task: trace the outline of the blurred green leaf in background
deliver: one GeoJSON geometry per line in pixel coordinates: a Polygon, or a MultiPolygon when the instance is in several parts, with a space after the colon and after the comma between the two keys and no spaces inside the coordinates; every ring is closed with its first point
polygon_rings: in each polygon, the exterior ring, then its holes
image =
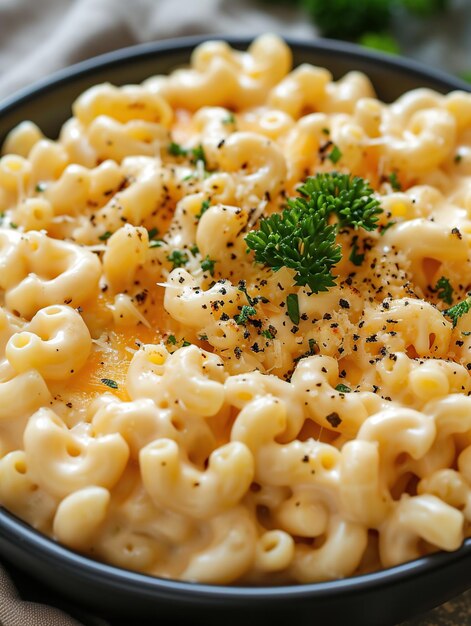
{"type": "MultiPolygon", "coordinates": [[[[391,54],[399,54],[401,50],[400,46],[393,34],[391,25],[394,16],[401,15],[407,20],[409,15],[419,19],[426,19],[448,10],[449,0],[294,0],[295,4],[304,9],[324,37],[353,41],[363,46],[391,54]]],[[[293,0],[265,0],[278,4],[293,4],[293,0]]]]}
{"type": "Polygon", "coordinates": [[[358,43],[366,47],[390,54],[400,54],[400,47],[396,39],[391,35],[387,33],[382,33],[369,32],[362,34],[358,41],[358,43]]]}
{"type": "Polygon", "coordinates": [[[390,10],[391,0],[300,0],[301,4],[307,11],[323,36],[332,38],[353,40],[357,39],[366,32],[385,31],[390,21],[390,10]]]}
{"type": "Polygon", "coordinates": [[[447,0],[402,0],[402,3],[407,10],[416,15],[420,17],[428,17],[437,13],[438,12],[446,10],[447,6],[447,0]]]}

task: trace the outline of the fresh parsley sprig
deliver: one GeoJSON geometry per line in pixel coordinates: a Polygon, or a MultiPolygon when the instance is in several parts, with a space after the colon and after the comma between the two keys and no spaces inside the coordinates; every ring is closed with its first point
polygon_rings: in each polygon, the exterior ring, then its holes
{"type": "Polygon", "coordinates": [[[336,215],[340,228],[348,227],[357,229],[362,228],[368,231],[372,231],[377,227],[378,215],[382,212],[379,201],[373,196],[374,191],[367,180],[357,176],[353,177],[347,174],[334,172],[318,174],[314,177],[308,178],[298,190],[304,197],[303,199],[295,199],[294,202],[300,202],[311,211],[315,204],[323,206],[328,218],[332,214],[336,215]]]}
{"type": "Polygon", "coordinates": [[[341,248],[336,242],[336,226],[328,224],[324,210],[307,210],[301,202],[290,201],[290,206],[280,214],[274,214],[260,221],[260,226],[259,230],[249,232],[245,239],[249,249],[255,251],[255,261],[270,266],[275,272],[285,267],[295,270],[295,283],[300,286],[309,286],[312,292],[326,291],[335,284],[335,278],[332,274],[332,268],[341,260],[341,248]]]}
{"type": "Polygon", "coordinates": [[[250,231],[245,238],[249,250],[254,251],[256,262],[266,265],[277,271],[284,267],[295,270],[295,284],[301,286],[308,286],[313,293],[326,291],[335,284],[335,277],[332,273],[332,268],[341,260],[341,248],[336,242],[336,236],[340,228],[362,228],[368,231],[374,230],[377,226],[378,216],[382,211],[379,201],[373,196],[373,190],[367,181],[359,177],[334,172],[319,174],[306,180],[299,189],[300,197],[288,199],[287,206],[280,214],[276,213],[260,220],[259,229],[250,231]],[[331,223],[335,216],[335,223],[331,223]]]}

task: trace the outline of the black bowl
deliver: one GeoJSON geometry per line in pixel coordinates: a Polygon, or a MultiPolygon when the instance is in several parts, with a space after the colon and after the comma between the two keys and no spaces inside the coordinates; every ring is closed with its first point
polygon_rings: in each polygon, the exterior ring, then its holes
{"type": "MultiPolygon", "coordinates": [[[[439,553],[380,572],[324,583],[266,588],[215,586],[178,582],[149,577],[94,561],[68,550],[37,532],[4,510],[0,509],[0,553],[7,560],[71,599],[101,614],[119,617],[129,624],[164,623],[170,618],[205,624],[224,622],[228,625],[244,620],[279,623],[294,619],[298,622],[330,625],[347,623],[351,626],[387,626],[435,607],[471,586],[471,538],[457,552],[439,553]]],[[[60,72],[54,76],[20,92],[0,103],[0,139],[21,120],[29,119],[37,123],[48,136],[56,136],[62,123],[69,117],[71,103],[85,89],[99,82],[108,81],[119,84],[140,82],[152,74],[165,73],[188,60],[191,50],[204,38],[192,38],[143,45],[104,55],[60,72]]],[[[329,68],[336,78],[353,69],[365,72],[371,79],[381,100],[391,101],[412,88],[427,87],[445,93],[454,89],[470,90],[466,83],[408,60],[370,52],[355,46],[339,42],[318,40],[313,43],[289,41],[294,53],[295,63],[308,62],[329,68]]],[[[227,39],[236,48],[245,48],[250,41],[246,39],[227,39]]]]}

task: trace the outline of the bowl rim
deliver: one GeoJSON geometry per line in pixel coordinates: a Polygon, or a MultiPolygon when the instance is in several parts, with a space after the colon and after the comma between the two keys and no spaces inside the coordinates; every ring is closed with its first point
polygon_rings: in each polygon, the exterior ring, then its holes
{"type": "MultiPolygon", "coordinates": [[[[336,595],[340,592],[347,594],[404,581],[412,577],[429,574],[440,568],[471,556],[471,537],[467,538],[458,550],[451,552],[438,552],[389,568],[373,572],[325,582],[272,586],[236,586],[196,583],[155,577],[98,561],[69,549],[36,530],[0,506],[0,537],[15,543],[15,549],[29,550],[44,560],[57,562],[82,576],[86,576],[103,584],[104,576],[109,584],[130,586],[137,591],[148,591],[185,592],[186,597],[210,599],[282,600],[308,597],[312,599],[336,595]]],[[[55,88],[67,84],[100,70],[111,68],[123,63],[132,63],[173,52],[190,54],[194,47],[205,41],[224,40],[234,47],[243,49],[258,35],[254,34],[242,37],[207,35],[177,38],[131,46],[103,54],[62,69],[14,93],[0,102],[0,118],[16,108],[55,88]]],[[[443,71],[429,68],[421,63],[404,57],[395,57],[341,41],[320,38],[312,41],[297,38],[283,37],[291,48],[302,54],[303,50],[316,51],[335,57],[344,57],[369,63],[373,66],[381,64],[409,76],[435,83],[437,87],[446,91],[458,90],[471,92],[471,85],[443,71]]]]}
{"type": "Polygon", "coordinates": [[[283,600],[301,598],[316,598],[359,592],[391,585],[416,577],[421,574],[430,574],[439,569],[471,557],[471,537],[466,538],[458,550],[450,552],[441,551],[385,569],[363,574],[322,582],[269,586],[220,585],[167,579],[126,569],[93,559],[85,555],[67,548],[29,525],[4,508],[0,506],[0,538],[14,539],[27,550],[46,561],[59,562],[65,568],[98,581],[102,584],[105,576],[108,584],[131,586],[142,592],[162,591],[171,592],[186,592],[187,597],[211,599],[233,599],[242,598],[253,601],[269,599],[283,600]]]}
{"type": "MultiPolygon", "coordinates": [[[[12,95],[0,99],[0,115],[4,115],[13,109],[29,101],[55,87],[67,84],[98,69],[110,68],[125,62],[132,62],[176,51],[190,53],[198,45],[207,41],[225,41],[235,48],[245,49],[258,34],[244,36],[206,35],[172,38],[161,41],[138,44],[111,51],[71,65],[57,71],[16,91],[12,95]]],[[[471,85],[460,78],[439,69],[429,67],[421,62],[398,55],[393,55],[374,50],[355,44],[334,39],[318,38],[311,41],[305,38],[286,37],[282,37],[291,49],[300,51],[304,49],[315,50],[337,57],[344,57],[369,62],[374,65],[380,63],[415,78],[426,79],[449,91],[454,90],[471,91],[471,85]]]]}

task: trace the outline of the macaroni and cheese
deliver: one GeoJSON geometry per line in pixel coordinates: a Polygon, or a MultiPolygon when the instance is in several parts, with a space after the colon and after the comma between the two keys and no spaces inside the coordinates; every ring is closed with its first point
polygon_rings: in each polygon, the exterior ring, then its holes
{"type": "MultiPolygon", "coordinates": [[[[423,88],[408,93],[389,106],[378,100],[367,76],[352,71],[336,82],[328,70],[306,64],[293,69],[290,49],[277,36],[264,35],[242,53],[214,40],[195,49],[190,67],[131,86],[97,85],[80,95],[56,142],[46,138],[35,124],[25,121],[7,135],[0,163],[0,503],[35,528],[71,548],[115,565],[161,577],[209,583],[275,584],[329,580],[392,566],[438,550],[457,550],[471,529],[471,301],[466,299],[471,286],[471,94],[455,92],[445,96],[423,88]],[[335,253],[329,287],[317,290],[299,282],[293,266],[257,262],[247,240],[267,219],[293,205],[305,180],[334,173],[367,180],[377,205],[374,228],[339,227],[332,215],[327,222],[335,253]]],[[[292,252],[299,257],[306,253],[303,243],[292,252]]]]}

